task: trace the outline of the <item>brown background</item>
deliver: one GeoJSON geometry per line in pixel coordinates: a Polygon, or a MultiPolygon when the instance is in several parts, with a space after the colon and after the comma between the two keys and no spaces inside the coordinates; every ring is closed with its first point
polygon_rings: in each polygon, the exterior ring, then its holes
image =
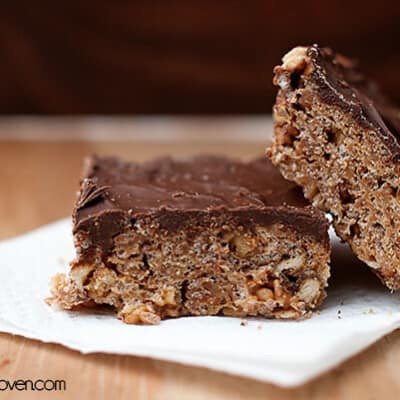
{"type": "Polygon", "coordinates": [[[132,113],[269,113],[273,100],[274,90],[271,84],[271,71],[284,52],[294,45],[316,42],[334,47],[344,53],[359,58],[368,72],[378,80],[393,99],[400,103],[400,81],[398,72],[400,67],[400,1],[336,1],[312,0],[291,2],[279,0],[264,1],[206,0],[144,0],[130,1],[88,0],[83,2],[45,0],[37,2],[15,0],[2,2],[0,8],[0,113],[132,113]]]}

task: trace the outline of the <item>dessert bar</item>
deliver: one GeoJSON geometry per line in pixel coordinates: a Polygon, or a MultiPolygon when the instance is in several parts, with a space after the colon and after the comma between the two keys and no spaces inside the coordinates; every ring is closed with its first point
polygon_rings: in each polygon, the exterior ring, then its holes
{"type": "Polygon", "coordinates": [[[337,234],[350,245],[355,254],[369,266],[390,289],[398,289],[400,285],[400,149],[399,141],[400,129],[400,111],[391,104],[372,81],[366,79],[355,62],[329,49],[315,45],[307,47],[296,47],[284,56],[282,64],[274,69],[274,82],[279,88],[274,110],[275,126],[274,144],[267,152],[274,165],[278,166],[284,177],[302,186],[306,197],[317,207],[331,214],[337,234]]]}
{"type": "Polygon", "coordinates": [[[328,224],[323,213],[309,205],[296,185],[284,180],[268,160],[264,159],[243,162],[221,157],[202,156],[184,160],[162,158],[141,164],[123,161],[117,158],[101,158],[94,156],[87,160],[73,216],[73,231],[77,255],[68,275],[60,274],[54,277],[51,301],[66,309],[72,309],[84,305],[102,304],[112,306],[124,322],[134,324],[156,324],[163,318],[193,315],[258,316],[269,318],[294,319],[306,316],[323,302],[329,274],[330,246],[327,232],[328,224]]]}

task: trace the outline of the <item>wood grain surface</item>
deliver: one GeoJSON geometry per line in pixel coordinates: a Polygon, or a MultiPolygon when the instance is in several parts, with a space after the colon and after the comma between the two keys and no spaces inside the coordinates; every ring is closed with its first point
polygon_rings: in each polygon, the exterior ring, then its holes
{"type": "MultiPolygon", "coordinates": [[[[360,399],[364,400],[400,398],[400,332],[397,331],[378,342],[367,350],[328,373],[303,386],[292,389],[283,389],[272,385],[197,368],[136,357],[98,354],[84,355],[57,345],[51,345],[6,334],[0,334],[0,379],[66,379],[67,388],[66,392],[0,392],[0,399],[133,399],[150,400],[227,399],[233,400],[264,399],[305,399],[360,399]]],[[[129,159],[143,160],[161,154],[185,155],[208,152],[228,154],[240,157],[259,155],[265,141],[247,140],[234,140],[229,143],[217,140],[200,140],[196,136],[187,135],[184,141],[167,137],[157,141],[133,139],[129,141],[82,141],[8,140],[4,138],[0,141],[0,239],[8,238],[70,214],[83,157],[89,153],[118,154],[129,159]]],[[[91,120],[82,122],[57,122],[57,128],[60,134],[73,131],[78,138],[80,129],[86,129],[91,120]]],[[[243,138],[252,137],[254,126],[251,120],[243,120],[243,138]]],[[[5,125],[0,123],[0,135],[12,127],[12,122],[5,125]]],[[[48,120],[38,120],[36,124],[42,125],[44,130],[49,129],[48,120]]],[[[134,135],[136,125],[134,120],[129,125],[134,135]]],[[[14,129],[21,125],[15,120],[14,129]]],[[[227,125],[231,124],[231,120],[225,120],[227,125]]],[[[121,126],[115,119],[115,126],[121,126]]],[[[161,123],[155,120],[154,125],[161,123]]]]}
{"type": "Polygon", "coordinates": [[[254,0],[245,2],[237,0],[139,0],[127,1],[87,0],[83,2],[42,0],[39,5],[20,0],[0,2],[0,113],[151,113],[261,113],[270,112],[275,92],[272,83],[272,68],[279,62],[282,55],[295,45],[317,43],[330,46],[350,56],[359,58],[365,70],[379,82],[387,93],[400,103],[400,83],[398,76],[400,57],[398,42],[400,35],[400,4],[398,0],[381,0],[372,6],[363,0],[337,1],[310,0],[301,2],[283,2],[279,0],[254,0]]]}

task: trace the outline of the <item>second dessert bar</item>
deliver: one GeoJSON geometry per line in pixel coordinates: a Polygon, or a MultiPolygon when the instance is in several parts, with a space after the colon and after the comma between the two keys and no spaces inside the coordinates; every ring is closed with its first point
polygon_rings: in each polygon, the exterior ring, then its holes
{"type": "Polygon", "coordinates": [[[315,45],[307,47],[297,47],[284,56],[282,65],[275,67],[274,83],[280,87],[275,106],[275,141],[269,152],[272,162],[279,167],[285,178],[292,180],[303,187],[305,196],[312,201],[313,205],[331,213],[336,231],[341,238],[349,243],[355,254],[372,268],[375,272],[390,289],[400,289],[400,143],[400,111],[390,104],[374,83],[365,78],[355,62],[328,49],[315,45]]]}

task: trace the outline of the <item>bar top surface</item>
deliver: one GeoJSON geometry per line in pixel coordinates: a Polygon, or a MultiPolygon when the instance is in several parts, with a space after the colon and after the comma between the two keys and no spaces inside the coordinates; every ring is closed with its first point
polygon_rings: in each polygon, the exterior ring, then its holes
{"type": "Polygon", "coordinates": [[[247,207],[281,206],[285,204],[298,207],[308,206],[308,202],[302,197],[301,189],[294,184],[283,179],[278,171],[267,159],[261,158],[246,162],[215,156],[200,156],[189,159],[173,159],[168,157],[160,158],[141,164],[126,162],[114,157],[102,158],[93,155],[87,159],[80,193],[77,204],[78,219],[106,209],[119,209],[139,213],[163,208],[174,210],[210,210],[217,207],[232,209],[247,207]]]}
{"type": "Polygon", "coordinates": [[[364,127],[375,129],[391,151],[396,160],[400,159],[400,110],[382,93],[377,84],[366,77],[360,69],[357,61],[345,57],[329,48],[325,48],[315,45],[308,47],[307,54],[313,65],[312,76],[318,87],[319,96],[325,102],[339,107],[353,116],[358,123],[364,127]]]}
{"type": "Polygon", "coordinates": [[[108,219],[108,224],[115,224],[112,216],[121,215],[131,218],[152,213],[177,214],[188,211],[208,213],[223,210],[239,213],[248,212],[249,220],[256,214],[278,214],[282,221],[294,225],[303,225],[298,228],[318,236],[324,229],[325,220],[322,213],[310,207],[297,186],[283,179],[279,173],[265,157],[246,162],[217,156],[199,156],[187,159],[160,158],[140,164],[132,162],[126,162],[114,157],[101,158],[96,156],[92,156],[86,160],[80,191],[74,212],[74,229],[108,219]]]}

